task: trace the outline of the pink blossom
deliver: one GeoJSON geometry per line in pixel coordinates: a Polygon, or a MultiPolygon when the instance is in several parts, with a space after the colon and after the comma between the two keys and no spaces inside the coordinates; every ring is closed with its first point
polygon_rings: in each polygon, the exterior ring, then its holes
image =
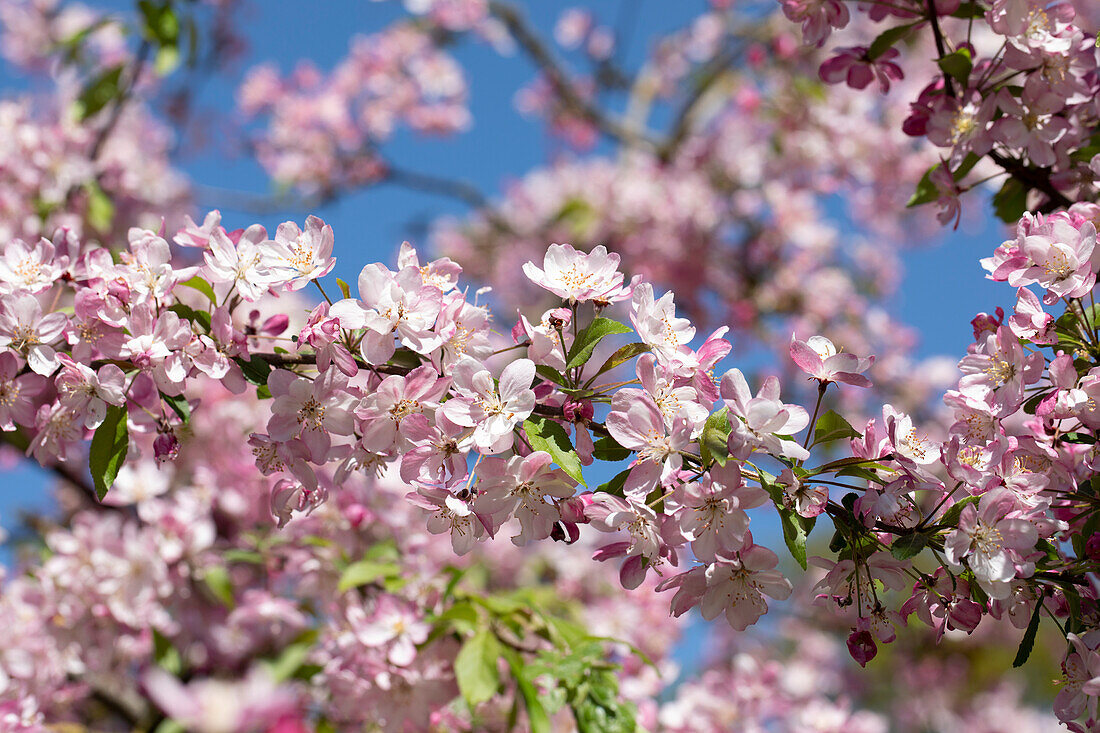
{"type": "Polygon", "coordinates": [[[59,367],[53,345],[60,337],[67,322],[66,316],[61,313],[51,313],[44,316],[40,302],[32,295],[24,293],[4,297],[0,302],[0,346],[10,348],[21,355],[33,371],[47,377],[59,367]]]}
{"type": "Polygon", "coordinates": [[[331,435],[345,436],[353,433],[352,396],[347,390],[347,378],[337,370],[331,369],[310,380],[283,369],[275,369],[268,376],[268,385],[273,397],[272,416],[268,424],[268,432],[275,441],[286,441],[299,436],[309,448],[314,462],[320,464],[327,461],[332,442],[331,435]]]}
{"type": "Polygon", "coordinates": [[[333,229],[316,216],[310,216],[306,219],[304,231],[295,222],[289,221],[278,225],[274,242],[269,242],[265,252],[266,263],[277,278],[284,283],[288,290],[300,290],[311,281],[326,276],[335,265],[336,260],[331,256],[334,240],[333,229]]]}
{"type": "Polygon", "coordinates": [[[792,334],[790,345],[790,356],[797,366],[812,377],[824,383],[831,382],[842,382],[856,386],[865,387],[871,386],[871,381],[861,374],[874,364],[874,356],[861,358],[849,353],[839,353],[831,341],[823,336],[813,336],[806,342],[797,340],[792,334]]]}
{"type": "Polygon", "coordinates": [[[490,458],[481,463],[479,469],[478,495],[475,504],[479,513],[498,515],[506,518],[514,515],[520,522],[520,532],[512,538],[513,543],[520,546],[549,537],[553,526],[562,517],[553,501],[572,497],[577,483],[559,468],[551,468],[552,458],[547,452],[537,451],[525,457],[515,456],[508,459],[490,458]]]}
{"type": "Polygon", "coordinates": [[[765,380],[757,396],[752,396],[748,384],[740,370],[732,369],[721,378],[721,395],[730,414],[732,427],[728,442],[731,455],[744,459],[754,450],[761,450],[773,455],[803,460],[809,457],[809,452],[791,439],[782,436],[790,436],[803,430],[809,423],[809,413],[800,406],[782,403],[779,399],[780,387],[778,379],[773,376],[765,380]]]}
{"type": "Polygon", "coordinates": [[[432,331],[441,309],[441,293],[437,288],[423,285],[419,270],[408,266],[395,275],[380,264],[371,264],[363,268],[358,279],[360,300],[346,299],[333,304],[329,312],[345,329],[368,329],[361,342],[361,354],[368,363],[377,364],[387,362],[395,352],[394,335],[400,338],[402,344],[420,354],[427,354],[441,346],[441,338],[432,331]]]}
{"type": "Polygon", "coordinates": [[[579,302],[593,301],[602,306],[630,298],[633,291],[634,282],[627,286],[623,286],[624,275],[618,271],[620,256],[615,253],[609,253],[603,245],[596,246],[588,253],[579,252],[568,244],[551,244],[547,251],[541,269],[532,262],[528,262],[523,265],[524,274],[533,282],[572,304],[579,302]]]}
{"type": "Polygon", "coordinates": [[[535,405],[535,396],[531,387],[535,374],[535,365],[530,359],[520,359],[509,364],[502,372],[497,386],[488,370],[470,357],[462,357],[451,371],[455,396],[442,405],[442,413],[456,425],[474,428],[474,443],[482,453],[500,453],[511,446],[513,429],[530,415],[535,405]]]}
{"type": "Polygon", "coordinates": [[[779,558],[771,551],[759,545],[751,544],[730,557],[719,557],[717,561],[706,566],[706,588],[700,600],[700,610],[704,619],[712,620],[722,613],[732,628],[743,631],[768,611],[767,597],[783,601],[791,595],[792,585],[776,568],[779,558]]]}
{"type": "Polygon", "coordinates": [[[833,85],[845,80],[849,87],[856,89],[864,89],[873,81],[877,80],[880,92],[886,94],[890,88],[890,82],[901,80],[904,76],[900,67],[891,60],[899,56],[897,49],[891,48],[873,60],[869,59],[867,47],[836,48],[836,54],[823,63],[819,70],[820,79],[833,85]]]}
{"type": "Polygon", "coordinates": [[[1010,588],[1010,581],[1017,577],[1017,566],[1022,556],[1034,548],[1039,536],[1034,525],[1026,520],[1007,517],[1015,508],[1011,495],[1003,490],[995,490],[983,495],[977,507],[972,504],[963,508],[957,529],[952,531],[945,540],[944,549],[948,560],[957,566],[965,559],[982,589],[995,599],[1007,598],[1010,588]]]}

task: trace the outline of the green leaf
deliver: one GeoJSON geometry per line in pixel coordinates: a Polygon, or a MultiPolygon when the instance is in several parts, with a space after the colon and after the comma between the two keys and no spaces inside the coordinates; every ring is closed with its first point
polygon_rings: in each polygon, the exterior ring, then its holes
{"type": "Polygon", "coordinates": [[[227,570],[224,566],[212,566],[204,570],[202,580],[214,596],[225,606],[231,608],[235,606],[235,597],[233,592],[232,583],[227,570]]]}
{"type": "Polygon", "coordinates": [[[125,407],[109,405],[103,423],[96,429],[91,442],[89,460],[89,466],[97,496],[102,501],[115,480],[126,458],[129,443],[128,436],[127,411],[125,407]]]}
{"type": "Polygon", "coordinates": [[[1028,190],[1024,185],[1014,178],[1008,178],[993,199],[994,210],[997,217],[1006,223],[1015,224],[1026,210],[1026,201],[1028,190]]]}
{"type": "Polygon", "coordinates": [[[216,304],[217,299],[214,291],[210,283],[209,283],[199,276],[196,275],[188,280],[178,284],[197,290],[205,295],[211,304],[216,304]]]}
{"type": "Polygon", "coordinates": [[[788,509],[780,508],[779,510],[785,543],[792,556],[803,570],[807,570],[807,558],[806,545],[808,536],[814,525],[816,519],[803,517],[788,509]]]}
{"type": "Polygon", "coordinates": [[[525,669],[522,659],[514,650],[506,650],[505,657],[522,699],[527,713],[529,730],[533,733],[550,733],[552,729],[548,713],[540,701],[537,690],[530,680],[525,675],[525,669]]]}
{"type": "Polygon", "coordinates": [[[347,282],[337,277],[336,281],[341,293],[346,300],[351,298],[350,292],[350,288],[347,282]]]}
{"type": "Polygon", "coordinates": [[[400,572],[400,566],[392,562],[382,562],[370,559],[363,559],[348,566],[343,572],[338,582],[338,592],[343,593],[350,589],[368,584],[389,577],[399,576],[400,572]]]}
{"type": "Polygon", "coordinates": [[[1032,651],[1037,633],[1040,620],[1040,613],[1043,607],[1043,599],[1041,596],[1036,603],[1035,608],[1020,644],[1016,655],[1012,664],[1012,668],[1017,668],[1026,663],[1032,651]]]}
{"type": "Polygon", "coordinates": [[[969,0],[962,3],[951,15],[954,17],[965,19],[974,19],[984,17],[986,11],[979,3],[973,0],[969,0]]]}
{"type": "Polygon", "coordinates": [[[594,442],[593,449],[593,457],[598,460],[610,462],[617,462],[625,460],[629,458],[631,454],[630,450],[621,446],[612,437],[606,436],[600,438],[594,442]]]}
{"type": "MultiPolygon", "coordinates": [[[[929,203],[938,200],[940,193],[931,176],[942,163],[936,163],[927,170],[917,185],[916,190],[905,206],[913,207],[929,203]]],[[[953,179],[957,182],[961,181],[973,168],[981,158],[970,152],[963,160],[957,169],[952,173],[953,179]]]]}
{"type": "Polygon", "coordinates": [[[75,101],[73,111],[77,121],[81,122],[98,113],[120,94],[120,83],[123,65],[119,64],[105,69],[87,83],[75,101]]]}
{"type": "Polygon", "coordinates": [[[928,535],[919,532],[901,536],[895,539],[890,548],[891,553],[894,558],[898,560],[906,560],[920,553],[927,545],[930,539],[928,535]]]}
{"type": "Polygon", "coordinates": [[[235,548],[230,548],[221,553],[226,562],[238,562],[262,565],[265,564],[265,557],[259,552],[235,548]]]}
{"type": "Polygon", "coordinates": [[[638,356],[651,350],[649,346],[643,343],[635,342],[623,346],[613,353],[604,363],[592,378],[592,379],[638,356]]]}
{"type": "Polygon", "coordinates": [[[702,459],[705,466],[715,461],[720,465],[724,466],[729,456],[728,441],[732,426],[729,418],[728,407],[724,407],[709,416],[705,423],[699,441],[702,459]]]}
{"type": "Polygon", "coordinates": [[[241,368],[243,375],[247,381],[255,385],[262,385],[266,386],[268,377],[272,371],[272,367],[266,360],[254,355],[247,362],[242,358],[238,357],[234,359],[241,368]]]}
{"type": "Polygon", "coordinates": [[[165,46],[169,45],[174,46],[179,39],[180,27],[179,21],[170,1],[156,2],[149,0],[140,0],[138,4],[143,20],[143,32],[146,38],[165,46]]]}
{"type": "Polygon", "coordinates": [[[183,662],[182,657],[171,641],[155,628],[153,630],[154,659],[158,665],[171,674],[177,676],[181,674],[183,669],[183,662]]]}
{"type": "Polygon", "coordinates": [[[168,307],[168,310],[174,313],[181,319],[193,324],[196,324],[203,328],[206,332],[210,331],[212,321],[209,313],[205,311],[198,311],[182,303],[176,303],[168,307]]]}
{"type": "Polygon", "coordinates": [[[501,655],[501,647],[495,636],[489,630],[482,630],[466,641],[456,656],[454,664],[454,672],[457,684],[464,698],[471,708],[490,699],[496,692],[500,684],[497,662],[501,655]]]}
{"type": "Polygon", "coordinates": [[[475,633],[479,617],[477,611],[469,601],[459,601],[439,615],[434,621],[435,627],[446,632],[452,630],[464,635],[475,633]]]}
{"type": "Polygon", "coordinates": [[[803,570],[808,569],[806,546],[808,536],[816,521],[816,518],[806,518],[785,507],[782,487],[774,482],[774,478],[764,471],[760,471],[760,481],[762,486],[772,499],[779,514],[785,543],[792,556],[803,570]]]}
{"type": "Polygon", "coordinates": [[[898,42],[908,35],[916,23],[911,23],[905,25],[894,27],[886,30],[877,36],[870,45],[866,54],[869,61],[874,61],[878,59],[898,42]]]}
{"type": "Polygon", "coordinates": [[[813,475],[831,472],[837,472],[843,469],[853,467],[863,467],[867,469],[875,469],[892,470],[887,467],[879,463],[874,459],[870,459],[855,457],[849,457],[828,462],[813,470],[813,475]]]}
{"type": "Polygon", "coordinates": [[[595,347],[607,336],[632,332],[631,328],[615,320],[602,317],[597,317],[583,330],[578,335],[567,356],[566,369],[571,369],[586,363],[591,356],[595,347]]]}
{"type": "Polygon", "coordinates": [[[523,423],[523,429],[533,449],[537,451],[541,450],[550,454],[556,464],[570,476],[585,486],[580,459],[571,443],[565,428],[558,423],[546,417],[534,415],[523,423]]]}
{"type": "Polygon", "coordinates": [[[167,76],[173,72],[179,66],[181,59],[181,55],[177,47],[173,45],[171,46],[166,45],[159,48],[155,55],[153,67],[157,75],[163,77],[167,76]]]}
{"type": "Polygon", "coordinates": [[[284,682],[299,675],[311,650],[315,646],[318,634],[316,630],[311,629],[304,632],[293,642],[284,648],[277,658],[265,664],[270,675],[275,682],[284,682]]]}
{"type": "Polygon", "coordinates": [[[861,433],[848,423],[844,418],[834,411],[828,410],[818,418],[814,431],[814,445],[827,443],[838,440],[862,437],[861,433]]]}
{"type": "Polygon", "coordinates": [[[545,365],[536,365],[536,371],[537,375],[548,381],[563,387],[567,386],[567,383],[564,377],[554,369],[545,365]]]}
{"type": "Polygon", "coordinates": [[[1041,392],[1034,395],[1024,402],[1023,411],[1027,414],[1034,415],[1039,403],[1051,393],[1048,392],[1041,392]]]}
{"type": "Polygon", "coordinates": [[[616,496],[623,497],[625,482],[631,472],[631,468],[627,468],[608,481],[596,487],[595,493],[605,493],[616,496]]]}
{"type": "Polygon", "coordinates": [[[967,48],[963,47],[940,58],[937,63],[940,69],[947,75],[958,81],[963,88],[968,87],[970,74],[973,67],[973,62],[971,54],[967,48]]]}
{"type": "Polygon", "coordinates": [[[91,181],[84,184],[84,188],[88,197],[87,210],[87,218],[90,225],[99,232],[106,232],[110,230],[114,219],[115,211],[115,204],[96,181],[91,181]]]}
{"type": "Polygon", "coordinates": [[[977,504],[980,498],[976,496],[967,496],[951,506],[939,521],[938,524],[951,527],[956,527],[962,512],[967,505],[977,504]]]}
{"type": "Polygon", "coordinates": [[[169,406],[177,415],[183,423],[188,423],[191,414],[189,402],[183,395],[170,395],[160,392],[160,396],[163,402],[169,406]]]}

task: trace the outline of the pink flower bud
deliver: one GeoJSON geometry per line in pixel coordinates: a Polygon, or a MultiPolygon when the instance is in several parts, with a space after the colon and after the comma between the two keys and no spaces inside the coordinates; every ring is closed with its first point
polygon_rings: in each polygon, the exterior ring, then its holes
{"type": "Polygon", "coordinates": [[[580,523],[586,523],[589,521],[585,514],[585,508],[592,503],[593,494],[589,493],[584,493],[561,501],[557,505],[561,515],[562,521],[575,524],[580,523]]]}
{"type": "Polygon", "coordinates": [[[173,460],[178,456],[180,445],[179,441],[173,431],[160,432],[154,440],[153,446],[155,459],[159,462],[165,462],[173,460]]]}
{"type": "Polygon", "coordinates": [[[289,316],[281,313],[272,316],[265,320],[263,324],[260,328],[261,332],[269,335],[276,336],[280,334],[286,330],[289,324],[289,316]]]}
{"type": "Polygon", "coordinates": [[[870,632],[865,630],[860,631],[855,631],[847,638],[847,645],[849,652],[853,659],[863,667],[877,655],[877,646],[870,632]]]}

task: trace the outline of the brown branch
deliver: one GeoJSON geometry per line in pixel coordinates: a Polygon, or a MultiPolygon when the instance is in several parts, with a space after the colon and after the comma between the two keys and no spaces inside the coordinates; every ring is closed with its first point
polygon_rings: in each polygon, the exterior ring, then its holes
{"type": "Polygon", "coordinates": [[[1047,170],[1028,166],[1019,161],[991,150],[988,156],[1012,177],[1032,189],[1038,190],[1046,196],[1048,201],[1042,208],[1045,213],[1058,208],[1068,208],[1073,202],[1053,185],[1047,170]]]}
{"type": "Polygon", "coordinates": [[[491,14],[503,23],[517,43],[525,50],[565,104],[575,112],[605,134],[627,145],[655,152],[659,149],[659,145],[648,135],[627,125],[621,120],[608,114],[583,96],[571,82],[562,67],[549,48],[533,31],[520,11],[511,5],[500,0],[490,0],[489,7],[491,14]]]}
{"type": "Polygon", "coordinates": [[[714,56],[705,64],[691,93],[680,109],[676,116],[667,139],[660,146],[657,154],[662,162],[669,162],[690,131],[698,105],[710,89],[724,74],[735,60],[735,51],[728,48],[714,56]]]}

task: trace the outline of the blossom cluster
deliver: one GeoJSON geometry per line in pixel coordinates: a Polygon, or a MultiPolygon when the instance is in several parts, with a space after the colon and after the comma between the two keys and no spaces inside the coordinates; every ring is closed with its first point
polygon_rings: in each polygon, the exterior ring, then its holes
{"type": "MultiPolygon", "coordinates": [[[[556,243],[523,274],[560,300],[536,322],[521,315],[505,345],[492,333],[490,313],[459,288],[460,265],[445,258],[422,263],[412,246],[403,245],[396,270],[370,263],[360,273],[357,296],[320,304],[293,330],[285,312],[263,318],[259,307],[271,293],[299,290],[332,270],[333,231],[318,218],[280,225],[272,240],[259,224],[229,233],[216,212],[174,234],[178,247],[201,251],[202,265],[178,266],[166,238],[135,228],[116,264],[105,248],[83,246],[71,237],[8,245],[1,270],[5,425],[25,436],[28,453],[44,464],[76,460],[93,431],[89,461],[97,489],[108,492],[136,439],[160,461],[172,462],[193,404],[186,394],[195,380],[214,379],[236,394],[253,385],[271,404],[266,429],[248,438],[259,472],[272,478],[270,509],[281,527],[317,509],[350,475],[392,470],[413,488],[406,499],[425,511],[427,532],[446,535],[459,555],[504,531],[517,546],[548,539],[575,543],[584,524],[606,537],[592,557],[617,563],[623,588],[657,582],[678,617],[694,607],[743,631],[793,591],[774,551],[754,541],[748,511],[767,504],[779,512],[790,554],[805,566],[807,536],[822,515],[834,523],[833,557],[811,559],[825,570],[819,598],[850,626],[849,652],[863,664],[914,614],[941,635],[947,629],[973,630],[985,615],[1034,618],[1048,597],[1076,634],[1088,618],[1072,609],[1091,599],[1073,580],[1084,562],[1095,404],[1088,357],[1096,328],[1080,302],[1094,284],[1095,227],[1085,210],[1023,217],[1018,238],[1004,244],[987,264],[994,277],[1021,286],[1016,316],[975,319],[976,344],[959,364],[964,376],[945,399],[957,416],[947,441],[933,441],[904,413],[889,405],[860,432],[822,403],[831,384],[866,387],[873,359],[839,351],[826,337],[790,341],[791,359],[819,388],[814,410],[782,401],[780,380],[770,376],[754,389],[739,368],[714,376],[732,348],[722,328],[695,345],[696,328],[676,312],[674,296],[619,271],[620,257],[600,246],[588,254],[556,243]],[[585,465],[627,459],[631,464],[609,481],[586,492],[585,465]],[[1063,299],[1072,306],[1055,326],[1027,285],[1040,285],[1047,305],[1063,299]],[[834,451],[849,440],[850,454],[821,463],[813,455],[834,451]],[[925,550],[938,561],[933,573],[913,563],[925,550]],[[884,593],[908,589],[911,595],[894,609],[884,593]],[[1045,343],[1061,348],[1048,360],[1032,344],[1045,343]],[[1060,548],[1073,536],[1081,540],[1077,557],[1060,548]],[[630,326],[604,315],[625,310],[630,326]]],[[[1097,700],[1085,689],[1059,710],[1070,720],[1097,700]]],[[[409,656],[413,639],[391,651],[395,664],[409,656]]]]}
{"type": "Polygon", "coordinates": [[[385,163],[376,149],[403,124],[416,131],[438,134],[458,133],[470,123],[466,104],[467,88],[464,72],[449,55],[435,45],[429,33],[412,25],[396,25],[380,33],[354,39],[348,56],[329,75],[305,64],[283,79],[273,66],[253,67],[238,93],[241,111],[250,116],[268,116],[268,126],[256,144],[256,153],[270,175],[279,182],[312,191],[331,191],[375,182],[385,175],[385,163]]]}

